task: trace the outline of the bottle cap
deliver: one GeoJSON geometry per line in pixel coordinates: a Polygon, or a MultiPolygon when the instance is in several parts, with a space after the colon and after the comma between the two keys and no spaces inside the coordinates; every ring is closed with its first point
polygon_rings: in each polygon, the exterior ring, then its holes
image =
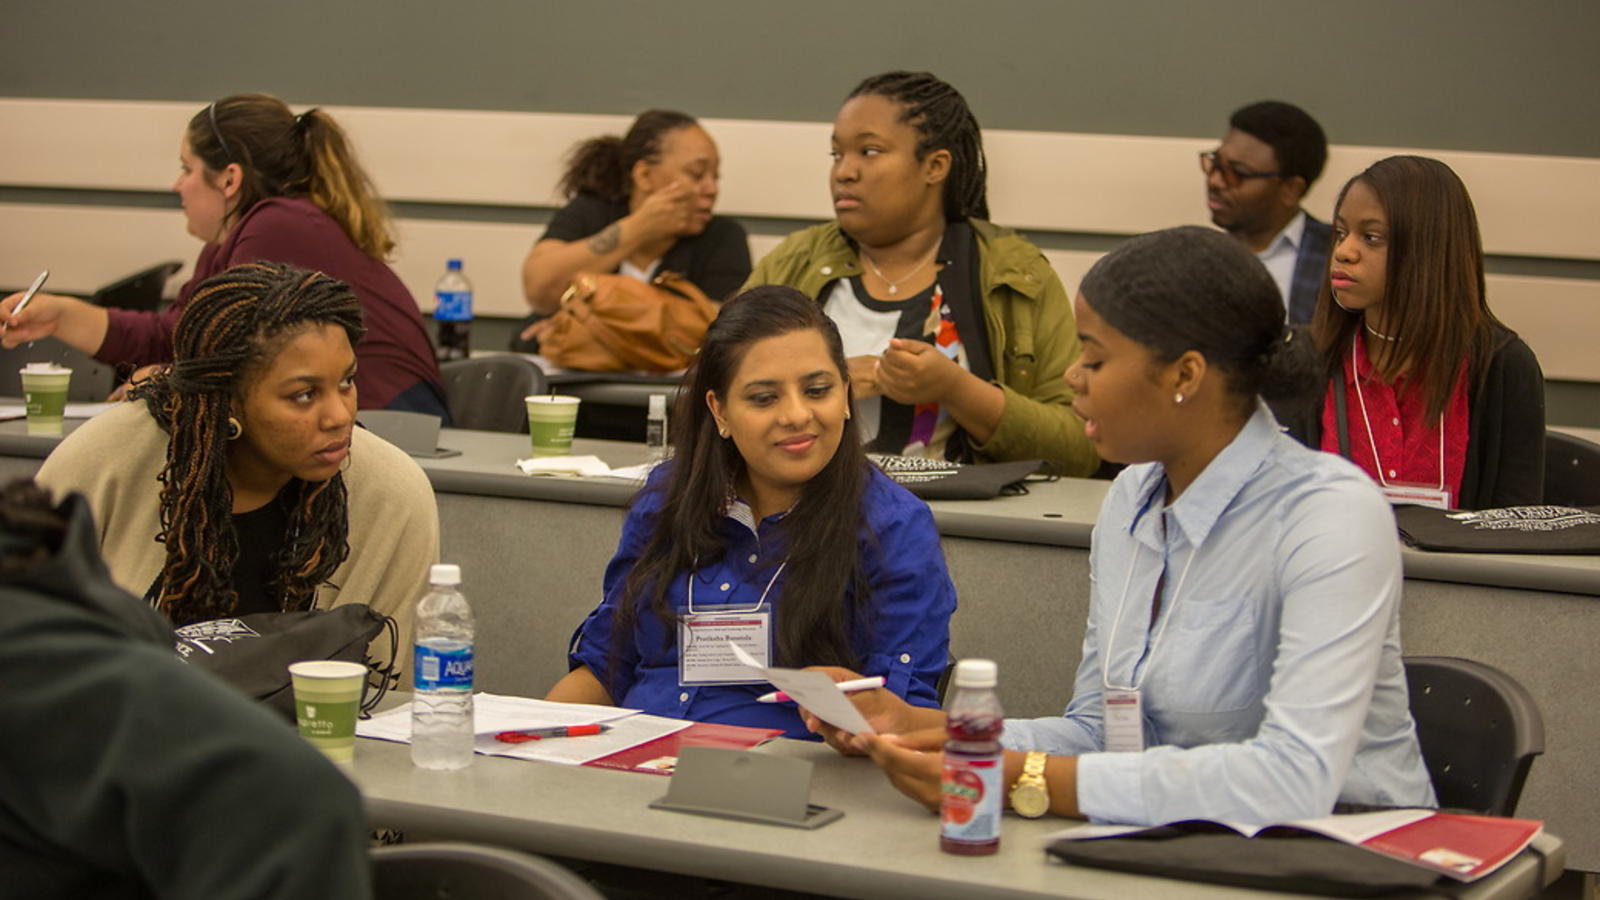
{"type": "Polygon", "coordinates": [[[995,661],[987,659],[963,659],[958,662],[954,674],[954,685],[959,688],[994,688],[997,684],[997,666],[995,661]]]}
{"type": "Polygon", "coordinates": [[[458,271],[462,270],[462,259],[449,259],[447,262],[447,269],[453,271],[458,271]]]}
{"type": "Polygon", "coordinates": [[[664,418],[666,415],[666,395],[662,394],[650,394],[648,402],[648,410],[647,417],[653,419],[664,418]]]}
{"type": "Polygon", "coordinates": [[[430,571],[430,584],[439,585],[459,585],[461,581],[460,568],[458,564],[433,564],[430,571]]]}

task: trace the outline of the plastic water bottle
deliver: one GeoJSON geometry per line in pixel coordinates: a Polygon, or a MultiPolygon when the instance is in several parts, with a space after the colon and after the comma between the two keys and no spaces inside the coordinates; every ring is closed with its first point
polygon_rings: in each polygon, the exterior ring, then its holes
{"type": "Polygon", "coordinates": [[[941,783],[941,851],[963,855],[983,855],[995,853],[999,848],[1004,774],[1003,754],[999,740],[1003,727],[1003,714],[996,690],[998,669],[994,660],[968,659],[958,662],[954,675],[955,694],[947,707],[947,739],[944,749],[944,768],[941,783]]]}
{"type": "Polygon", "coordinates": [[[434,315],[437,323],[437,357],[440,362],[466,358],[469,354],[470,333],[473,315],[473,287],[463,273],[461,259],[449,259],[445,272],[435,286],[436,307],[434,315]]]}
{"type": "Polygon", "coordinates": [[[474,618],[466,599],[458,589],[461,571],[457,565],[433,565],[430,574],[430,591],[418,601],[415,620],[414,684],[411,749],[413,764],[428,769],[460,769],[472,762],[474,741],[474,722],[472,697],[474,666],[474,618]]]}
{"type": "Polygon", "coordinates": [[[658,462],[666,458],[668,445],[666,394],[651,394],[648,399],[646,430],[646,440],[649,461],[658,462]]]}

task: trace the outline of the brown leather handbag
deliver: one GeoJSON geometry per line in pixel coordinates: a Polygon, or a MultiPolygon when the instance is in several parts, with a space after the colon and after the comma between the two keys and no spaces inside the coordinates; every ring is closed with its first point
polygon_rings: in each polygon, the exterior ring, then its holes
{"type": "Polygon", "coordinates": [[[540,338],[540,353],[559,367],[600,372],[638,371],[660,373],[684,370],[696,354],[719,307],[692,283],[675,273],[663,272],[647,283],[624,275],[586,273],[575,278],[562,297],[560,310],[551,317],[549,328],[540,338]]]}

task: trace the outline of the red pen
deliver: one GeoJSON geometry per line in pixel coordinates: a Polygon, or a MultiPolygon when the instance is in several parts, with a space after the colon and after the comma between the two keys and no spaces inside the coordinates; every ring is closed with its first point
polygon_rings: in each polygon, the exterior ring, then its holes
{"type": "Polygon", "coordinates": [[[496,740],[507,743],[518,743],[547,738],[576,737],[600,734],[610,730],[611,726],[607,724],[589,724],[585,725],[564,726],[507,731],[496,734],[496,740]]]}

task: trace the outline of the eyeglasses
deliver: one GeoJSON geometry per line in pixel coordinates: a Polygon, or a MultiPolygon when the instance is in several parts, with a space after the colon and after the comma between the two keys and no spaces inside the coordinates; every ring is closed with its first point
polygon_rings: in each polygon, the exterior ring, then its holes
{"type": "Polygon", "coordinates": [[[1255,171],[1244,168],[1235,163],[1224,163],[1220,161],[1217,150],[1199,153],[1200,167],[1207,176],[1219,171],[1224,182],[1229,187],[1237,187],[1241,181],[1259,178],[1280,177],[1283,173],[1276,171],[1255,171]]]}

